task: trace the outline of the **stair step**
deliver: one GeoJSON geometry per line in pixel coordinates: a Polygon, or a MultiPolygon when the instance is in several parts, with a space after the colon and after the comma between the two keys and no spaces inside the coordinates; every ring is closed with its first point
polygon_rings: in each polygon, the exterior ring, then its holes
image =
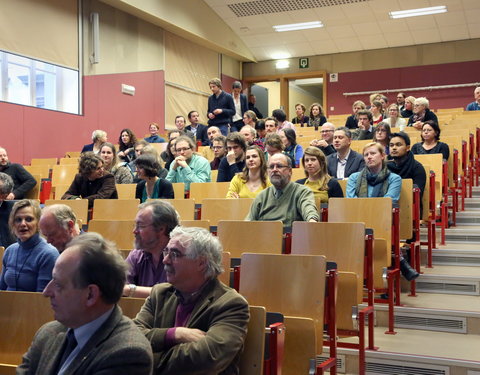
{"type": "Polygon", "coordinates": [[[459,294],[480,296],[480,276],[442,275],[444,274],[423,274],[417,279],[416,286],[418,292],[423,292],[447,294],[459,294]]]}
{"type": "MultiPolygon", "coordinates": [[[[445,249],[433,249],[432,254],[432,260],[434,265],[461,266],[473,267],[474,266],[480,266],[480,246],[478,250],[467,250],[445,249]]],[[[422,249],[423,253],[427,251],[427,249],[422,249]]]]}

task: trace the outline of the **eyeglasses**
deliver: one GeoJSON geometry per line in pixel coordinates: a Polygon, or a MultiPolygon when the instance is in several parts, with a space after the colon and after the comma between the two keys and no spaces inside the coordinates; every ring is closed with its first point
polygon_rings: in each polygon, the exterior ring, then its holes
{"type": "Polygon", "coordinates": [[[173,249],[165,249],[161,252],[163,253],[163,257],[165,258],[168,256],[170,256],[171,260],[174,261],[185,256],[185,254],[183,254],[177,250],[173,249]]]}
{"type": "Polygon", "coordinates": [[[214,150],[222,149],[225,147],[221,146],[212,146],[213,151],[214,150]]]}
{"type": "Polygon", "coordinates": [[[191,147],[186,147],[182,148],[178,148],[177,147],[176,152],[183,152],[187,151],[191,149],[191,147]]]}
{"type": "Polygon", "coordinates": [[[289,167],[285,165],[281,165],[273,164],[274,165],[270,165],[266,168],[269,170],[274,170],[275,168],[281,170],[286,169],[284,168],[288,168],[289,167]]]}

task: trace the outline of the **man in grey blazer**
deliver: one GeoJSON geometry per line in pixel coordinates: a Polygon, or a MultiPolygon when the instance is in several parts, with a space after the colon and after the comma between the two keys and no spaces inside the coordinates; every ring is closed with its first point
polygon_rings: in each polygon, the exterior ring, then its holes
{"type": "Polygon", "coordinates": [[[329,175],[335,178],[340,179],[348,178],[351,174],[359,171],[363,169],[365,165],[364,159],[362,155],[350,149],[352,138],[351,130],[345,127],[340,127],[335,130],[334,135],[333,145],[336,151],[336,152],[327,156],[327,164],[329,175]]]}
{"type": "Polygon", "coordinates": [[[35,336],[31,346],[23,358],[23,363],[17,368],[17,374],[37,374],[41,375],[60,374],[115,374],[136,375],[151,374],[153,358],[150,344],[129,318],[123,316],[122,311],[116,304],[121,297],[126,277],[126,264],[117,251],[114,244],[105,240],[98,233],[86,233],[74,238],[57,259],[53,272],[53,278],[42,293],[50,299],[56,321],[50,322],[41,327],[35,336]]]}
{"type": "Polygon", "coordinates": [[[163,252],[163,259],[168,283],[156,284],[134,321],[140,328],[152,345],[154,356],[155,373],[163,375],[215,374],[220,375],[238,375],[239,371],[238,364],[246,333],[249,316],[248,303],[240,294],[220,282],[217,277],[222,271],[222,247],[218,239],[205,229],[177,226],[170,234],[170,240],[163,252]]]}

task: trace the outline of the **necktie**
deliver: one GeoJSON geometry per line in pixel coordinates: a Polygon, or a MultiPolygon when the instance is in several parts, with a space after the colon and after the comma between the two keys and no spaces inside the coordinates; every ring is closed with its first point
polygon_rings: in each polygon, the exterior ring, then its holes
{"type": "Polygon", "coordinates": [[[69,356],[76,347],[77,346],[77,342],[75,338],[74,331],[71,329],[69,329],[66,339],[66,343],[65,343],[62,356],[58,366],[58,370],[60,370],[62,366],[65,362],[69,356]]]}

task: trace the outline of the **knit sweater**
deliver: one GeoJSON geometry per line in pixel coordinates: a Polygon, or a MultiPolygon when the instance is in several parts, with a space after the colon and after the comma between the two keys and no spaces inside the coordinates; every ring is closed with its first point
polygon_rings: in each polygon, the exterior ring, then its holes
{"type": "Polygon", "coordinates": [[[307,187],[293,182],[289,182],[282,192],[281,196],[278,198],[275,197],[276,189],[273,185],[259,193],[252,204],[251,208],[246,220],[253,221],[274,221],[279,220],[283,222],[284,226],[290,227],[294,221],[308,221],[312,219],[319,221],[319,214],[315,204],[313,192],[307,187]]]}
{"type": "Polygon", "coordinates": [[[56,260],[59,254],[55,247],[49,244],[37,233],[29,239],[23,242],[19,241],[9,246],[5,252],[2,263],[3,267],[0,279],[0,290],[19,291],[42,292],[48,283],[52,278],[52,271],[56,260]]]}

